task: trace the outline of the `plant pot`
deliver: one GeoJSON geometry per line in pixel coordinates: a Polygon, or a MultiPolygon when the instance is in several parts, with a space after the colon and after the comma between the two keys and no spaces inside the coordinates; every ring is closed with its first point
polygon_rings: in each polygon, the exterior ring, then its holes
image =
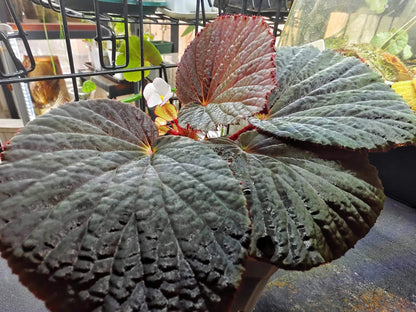
{"type": "Polygon", "coordinates": [[[163,54],[172,53],[173,51],[173,42],[167,41],[152,41],[153,45],[157,48],[160,53],[163,54]]]}
{"type": "MultiPolygon", "coordinates": [[[[80,87],[78,87],[78,92],[79,100],[88,100],[90,97],[92,93],[93,92],[87,92],[89,93],[82,92],[82,88],[80,87]]],[[[71,96],[71,98],[74,102],[75,97],[74,90],[73,88],[70,88],[69,91],[68,91],[71,96]]]]}
{"type": "Polygon", "coordinates": [[[376,167],[379,172],[379,176],[382,181],[386,195],[391,197],[412,207],[416,208],[416,190],[415,186],[416,176],[416,146],[406,146],[404,147],[400,147],[389,151],[385,153],[370,153],[369,156],[370,162],[376,167]]]}
{"type": "MultiPolygon", "coordinates": [[[[118,14],[122,14],[123,6],[123,0],[99,0],[99,6],[100,12],[118,14]]],[[[66,7],[77,11],[84,12],[94,12],[94,0],[67,0],[66,7]]],[[[156,8],[160,6],[165,6],[165,0],[161,0],[159,1],[143,1],[143,14],[151,14],[155,13],[156,8]]],[[[140,9],[137,0],[127,0],[128,6],[128,15],[140,15],[140,9]]]]}
{"type": "MultiPolygon", "coordinates": [[[[33,104],[35,113],[37,115],[42,115],[54,107],[69,101],[70,99],[64,79],[48,79],[50,80],[29,81],[29,89],[33,104]]],[[[29,78],[32,78],[44,76],[62,75],[62,70],[57,56],[43,55],[34,57],[35,63],[35,69],[27,74],[29,78]]],[[[30,63],[29,57],[25,56],[23,62],[23,66],[29,69],[30,63]]]]}

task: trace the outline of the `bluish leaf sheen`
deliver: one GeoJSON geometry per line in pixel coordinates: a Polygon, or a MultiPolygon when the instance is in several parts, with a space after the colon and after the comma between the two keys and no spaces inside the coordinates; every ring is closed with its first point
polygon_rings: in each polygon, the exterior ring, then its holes
{"type": "Polygon", "coordinates": [[[262,135],[254,131],[242,134],[237,143],[224,138],[211,140],[211,147],[229,163],[237,179],[241,180],[244,193],[247,199],[253,226],[250,255],[270,262],[281,268],[296,270],[304,270],[328,262],[341,256],[366,234],[374,223],[383,206],[384,196],[375,168],[369,165],[367,157],[364,153],[322,148],[307,148],[303,150],[298,147],[285,143],[271,136],[262,135]]]}
{"type": "Polygon", "coordinates": [[[110,100],[99,100],[65,104],[30,123],[13,138],[4,155],[6,160],[0,167],[0,250],[14,271],[29,289],[46,301],[47,307],[55,311],[226,311],[241,278],[250,228],[245,199],[227,164],[214,152],[203,144],[184,137],[157,137],[157,129],[149,117],[135,107],[110,100]]]}
{"type": "Polygon", "coordinates": [[[403,99],[386,85],[379,76],[358,59],[351,57],[347,58],[330,50],[320,51],[312,47],[282,47],[277,52],[276,59],[278,88],[272,92],[268,103],[270,111],[265,119],[250,118],[250,122],[255,126],[279,137],[294,139],[300,141],[348,148],[353,149],[384,150],[397,145],[415,142],[416,138],[416,116],[403,99]]]}

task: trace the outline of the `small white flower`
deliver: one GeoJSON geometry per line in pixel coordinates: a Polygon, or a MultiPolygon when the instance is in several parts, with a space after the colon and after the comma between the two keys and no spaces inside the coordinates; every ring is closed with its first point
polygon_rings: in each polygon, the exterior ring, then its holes
{"type": "Polygon", "coordinates": [[[173,94],[171,90],[171,86],[161,78],[156,77],[153,82],[146,85],[143,92],[144,98],[146,99],[148,107],[153,107],[158,105],[162,105],[169,101],[173,94]]]}

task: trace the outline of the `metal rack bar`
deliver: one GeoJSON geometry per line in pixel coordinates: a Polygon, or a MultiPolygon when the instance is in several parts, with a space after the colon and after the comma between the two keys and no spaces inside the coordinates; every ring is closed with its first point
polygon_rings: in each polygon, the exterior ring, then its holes
{"type": "MultiPolygon", "coordinates": [[[[71,74],[75,74],[75,68],[73,56],[71,43],[70,40],[70,36],[68,28],[67,17],[65,14],[61,14],[62,18],[63,28],[66,44],[67,50],[67,55],[69,62],[71,74]]],[[[73,84],[75,100],[79,100],[78,88],[77,87],[76,77],[72,77],[72,84],[73,84]]],[[[61,8],[65,8],[65,1],[67,0],[59,0],[60,2],[60,6],[61,8]]]]}
{"type": "Polygon", "coordinates": [[[1,36],[0,39],[4,44],[9,55],[14,64],[16,71],[15,73],[0,73],[0,77],[6,78],[10,77],[17,76],[27,75],[27,73],[35,68],[35,63],[34,58],[32,53],[27,39],[22,26],[20,22],[10,1],[11,0],[5,0],[8,7],[10,13],[16,24],[17,32],[10,34],[0,32],[1,36]],[[10,44],[9,40],[14,38],[18,38],[22,40],[24,46],[30,62],[30,67],[26,69],[16,56],[10,44]]]}
{"type": "MultiPolygon", "coordinates": [[[[28,72],[34,69],[35,63],[28,41],[30,39],[38,39],[46,37],[44,31],[38,31],[26,33],[14,10],[12,0],[4,0],[3,6],[7,7],[10,12],[16,26],[17,31],[13,33],[0,33],[0,39],[7,48],[12,58],[17,71],[9,75],[0,73],[0,86],[12,83],[24,83],[33,81],[59,79],[71,79],[74,87],[75,99],[79,99],[77,84],[77,78],[82,78],[103,75],[112,75],[118,73],[141,71],[144,77],[144,71],[151,70],[159,70],[159,75],[167,78],[167,68],[172,68],[178,66],[174,64],[161,64],[157,66],[145,66],[143,46],[143,24],[171,25],[171,38],[174,43],[174,51],[178,51],[180,25],[194,25],[196,34],[207,22],[204,0],[196,0],[196,10],[195,19],[184,21],[156,12],[144,15],[143,0],[137,0],[138,9],[133,15],[127,0],[122,0],[120,13],[103,13],[103,3],[98,0],[92,0],[93,9],[85,11],[78,11],[67,7],[68,0],[30,0],[36,4],[62,14],[62,23],[65,40],[70,73],[56,75],[36,77],[28,77],[28,72]],[[77,72],[74,63],[71,40],[75,38],[93,38],[98,44],[100,64],[103,69],[98,71],[77,72]],[[134,68],[126,68],[129,63],[129,25],[136,26],[140,41],[140,67],[134,68]],[[19,59],[15,57],[12,49],[7,45],[8,39],[16,38],[22,41],[30,60],[31,68],[25,68],[19,59]],[[94,22],[96,28],[78,32],[70,29],[67,17],[73,17],[94,22]],[[116,40],[124,40],[126,47],[126,62],[122,65],[115,65],[116,54],[116,40]],[[112,50],[111,64],[105,62],[103,54],[103,45],[107,42],[111,42],[112,50]],[[113,22],[123,22],[125,33],[119,36],[108,24],[113,22]]],[[[275,26],[274,30],[276,34],[278,22],[282,20],[280,5],[274,17],[275,26]]],[[[59,31],[53,29],[47,36],[52,39],[59,38],[59,31]]],[[[142,82],[135,85],[135,92],[143,92],[145,84],[142,82]]],[[[218,0],[218,6],[219,14],[222,14],[224,1],[218,0]]],[[[247,0],[242,0],[242,14],[247,10],[247,0]]],[[[146,106],[143,98],[138,104],[143,110],[146,106]]],[[[208,0],[210,5],[212,0],[208,0]]]]}
{"type": "MultiPolygon", "coordinates": [[[[138,25],[139,29],[140,47],[140,63],[141,67],[144,67],[144,44],[143,39],[144,41],[143,35],[144,37],[143,26],[143,20],[142,17],[139,21],[138,25]]],[[[146,105],[145,101],[142,97],[139,102],[139,106],[144,112],[146,109],[146,105]]],[[[143,79],[140,81],[140,86],[138,85],[134,86],[137,88],[136,92],[139,93],[139,86],[141,90],[141,94],[143,94],[144,90],[144,84],[142,83],[143,79]]],[[[143,16],[143,1],[139,0],[139,4],[140,16],[143,16]]],[[[144,76],[144,71],[141,71],[141,77],[143,78],[144,76]]]]}
{"type": "Polygon", "coordinates": [[[100,75],[109,75],[117,73],[131,72],[140,71],[144,71],[165,68],[174,68],[178,66],[175,64],[162,64],[158,66],[151,66],[136,68],[108,70],[105,70],[93,72],[79,72],[71,74],[52,75],[36,77],[17,77],[1,80],[0,79],[0,84],[5,84],[21,82],[27,82],[43,80],[66,79],[70,78],[85,77],[100,75]]]}
{"type": "MultiPolygon", "coordinates": [[[[1,85],[2,90],[6,101],[7,107],[8,107],[11,118],[15,119],[18,118],[18,113],[16,108],[13,104],[12,106],[13,100],[13,96],[12,98],[11,90],[6,86],[8,85],[1,85]]],[[[3,65],[0,61],[0,71],[4,71],[3,65]]]]}
{"type": "MultiPolygon", "coordinates": [[[[179,25],[185,25],[196,24],[196,31],[200,23],[203,27],[206,23],[205,12],[203,0],[195,0],[201,5],[202,13],[202,22],[199,18],[199,8],[194,21],[185,22],[157,13],[147,16],[143,15],[143,1],[139,0],[139,16],[130,16],[128,11],[127,0],[123,0],[123,4],[122,15],[112,14],[105,14],[101,12],[100,5],[98,0],[93,0],[95,15],[88,12],[79,12],[66,8],[66,0],[30,0],[34,3],[61,13],[62,17],[63,29],[67,46],[67,52],[71,74],[65,76],[73,78],[75,73],[73,58],[70,40],[72,34],[68,29],[67,17],[72,17],[83,18],[95,21],[96,25],[95,37],[93,32],[89,32],[87,37],[93,37],[98,43],[100,63],[105,70],[114,70],[127,67],[129,60],[128,22],[140,25],[139,29],[142,29],[144,24],[172,25],[172,34],[178,36],[178,29],[179,25]],[[115,66],[115,43],[117,39],[125,40],[126,46],[126,64],[119,66],[115,66]],[[111,28],[107,26],[109,22],[116,21],[121,19],[125,25],[125,31],[124,36],[120,37],[115,35],[111,28]],[[112,64],[106,64],[104,60],[102,43],[106,41],[111,41],[112,45],[112,64]],[[104,28],[107,34],[102,33],[104,28]]],[[[20,22],[14,13],[13,6],[10,0],[5,0],[8,7],[12,14],[16,27],[19,31],[17,37],[22,40],[26,48],[26,53],[29,57],[31,64],[30,68],[25,69],[19,60],[15,57],[13,58],[16,67],[19,71],[8,76],[4,75],[0,76],[2,78],[8,78],[5,80],[0,78],[0,84],[10,83],[10,78],[26,76],[28,72],[34,69],[35,63],[27,40],[34,38],[29,36],[24,32],[20,22]]],[[[3,35],[3,39],[5,43],[11,38],[11,34],[3,35]]],[[[45,77],[39,78],[34,77],[27,81],[45,80],[45,77]]],[[[178,46],[178,37],[174,42],[174,47],[177,52],[178,46]]],[[[52,32],[51,39],[58,36],[58,32],[52,32]]],[[[40,31],[36,33],[35,38],[42,38],[40,31]]],[[[61,77],[57,75],[55,78],[61,77]]],[[[140,68],[135,70],[141,70],[140,68]]]]}

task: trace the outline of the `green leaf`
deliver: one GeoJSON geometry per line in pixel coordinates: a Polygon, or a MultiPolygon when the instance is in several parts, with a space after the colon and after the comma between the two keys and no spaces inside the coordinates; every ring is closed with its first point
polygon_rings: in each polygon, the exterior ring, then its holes
{"type": "Polygon", "coordinates": [[[376,14],[380,14],[384,12],[388,4],[388,0],[365,0],[370,10],[374,11],[376,14]]]}
{"type": "Polygon", "coordinates": [[[375,168],[369,165],[366,153],[355,152],[303,145],[296,147],[270,136],[262,135],[252,130],[241,135],[238,142],[223,138],[211,140],[212,148],[228,162],[237,179],[241,180],[243,190],[248,202],[253,228],[250,255],[271,262],[280,268],[300,270],[305,270],[340,257],[368,232],[382,209],[384,196],[375,168]]]}
{"type": "MultiPolygon", "coordinates": [[[[140,50],[140,38],[136,36],[129,36],[129,60],[128,64],[126,68],[137,68],[142,67],[141,61],[140,50]]],[[[144,65],[146,67],[153,65],[159,65],[163,60],[160,53],[154,45],[150,42],[143,38],[144,65]]],[[[119,51],[118,49],[119,54],[116,59],[116,65],[123,66],[127,64],[126,57],[127,59],[126,50],[126,44],[124,40],[120,46],[119,51]]],[[[142,80],[142,74],[139,70],[134,72],[129,72],[123,73],[124,78],[128,81],[135,82],[142,80]]],[[[149,75],[149,71],[144,71],[145,77],[149,75]]]]}
{"type": "Polygon", "coordinates": [[[357,149],[386,149],[399,144],[407,144],[415,141],[416,131],[416,116],[403,99],[392,90],[367,66],[359,60],[353,57],[348,58],[329,50],[321,52],[311,47],[292,48],[285,47],[278,50],[276,58],[278,87],[269,98],[270,111],[264,120],[250,118],[250,123],[259,128],[280,137],[293,139],[306,142],[357,149]]]}
{"type": "Polygon", "coordinates": [[[407,46],[409,38],[407,32],[403,31],[397,32],[384,32],[378,33],[374,36],[370,42],[372,44],[376,47],[380,48],[393,55],[397,55],[407,46]]]}
{"type": "Polygon", "coordinates": [[[113,28],[115,32],[117,36],[118,34],[119,36],[125,34],[125,24],[122,22],[115,22],[113,28]]]}
{"type": "Polygon", "coordinates": [[[152,42],[148,40],[144,39],[143,40],[143,46],[144,56],[145,60],[149,61],[152,65],[156,66],[160,65],[163,61],[163,59],[160,53],[160,52],[152,42]]]}
{"type": "Polygon", "coordinates": [[[402,52],[403,58],[402,56],[403,60],[407,60],[411,58],[413,54],[412,49],[413,48],[409,45],[406,45],[403,50],[402,52]]]}
{"type": "Polygon", "coordinates": [[[89,80],[87,80],[83,82],[82,86],[81,91],[85,93],[89,93],[95,90],[96,90],[96,85],[93,81],[89,80]]]}
{"type": "MultiPolygon", "coordinates": [[[[142,71],[134,71],[132,72],[124,72],[123,75],[124,79],[131,82],[136,82],[141,80],[142,79],[142,71]]],[[[134,68],[138,68],[141,67],[141,63],[140,59],[138,59],[131,57],[133,58],[130,58],[128,66],[127,65],[126,69],[134,68]]],[[[116,64],[120,66],[126,64],[126,55],[124,54],[119,54],[116,59],[116,64]]],[[[150,74],[150,70],[146,70],[144,71],[144,76],[146,77],[150,74]]],[[[145,61],[144,64],[145,67],[151,66],[150,62],[145,61]]]]}
{"type": "Polygon", "coordinates": [[[140,94],[134,94],[132,95],[127,97],[120,100],[121,102],[128,103],[134,102],[142,98],[142,95],[140,94]]]}
{"type": "Polygon", "coordinates": [[[145,40],[151,41],[155,38],[154,37],[153,35],[148,33],[144,33],[143,36],[145,40]]]}
{"type": "Polygon", "coordinates": [[[31,122],[13,138],[5,153],[5,162],[0,165],[0,250],[22,282],[32,291],[44,300],[51,311],[226,311],[241,278],[250,228],[245,199],[239,186],[225,162],[204,144],[187,138],[170,136],[158,138],[156,126],[147,115],[130,105],[108,100],[66,103],[31,122]]]}
{"type": "Polygon", "coordinates": [[[268,93],[275,87],[275,83],[273,74],[274,64],[272,60],[274,53],[274,39],[267,25],[261,17],[234,16],[221,16],[199,33],[186,50],[179,64],[176,79],[177,95],[183,106],[179,113],[179,123],[183,128],[189,124],[193,129],[208,130],[215,130],[218,125],[234,124],[264,109],[268,93]]]}
{"type": "Polygon", "coordinates": [[[193,25],[189,25],[183,32],[181,35],[181,37],[184,37],[195,30],[195,26],[193,25]]]}

